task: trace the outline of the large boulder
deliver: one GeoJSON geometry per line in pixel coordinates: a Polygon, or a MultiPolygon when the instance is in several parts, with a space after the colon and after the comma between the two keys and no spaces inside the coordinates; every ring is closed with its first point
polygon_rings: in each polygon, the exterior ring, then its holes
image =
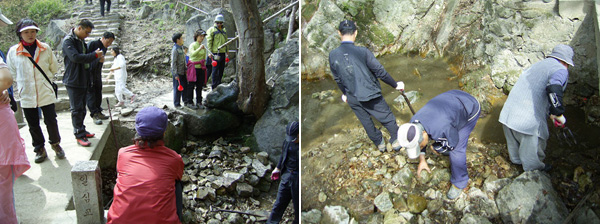
{"type": "Polygon", "coordinates": [[[281,147],[285,137],[285,128],[288,123],[292,121],[299,121],[299,62],[298,51],[292,50],[298,48],[298,39],[289,41],[284,47],[276,50],[270,58],[279,58],[280,60],[269,59],[266,77],[267,81],[270,75],[277,76],[274,86],[271,91],[271,97],[266,110],[262,117],[259,119],[254,127],[253,133],[260,151],[264,151],[268,153],[271,161],[276,162],[281,154],[281,147]]]}
{"type": "Polygon", "coordinates": [[[193,112],[184,114],[184,118],[186,129],[188,134],[195,136],[200,136],[208,134],[215,133],[222,131],[226,131],[239,126],[240,122],[240,118],[236,115],[230,112],[218,109],[209,109],[211,110],[193,112]]]}
{"type": "Polygon", "coordinates": [[[144,5],[137,11],[136,15],[138,19],[142,20],[147,18],[152,12],[152,7],[151,7],[148,5],[144,5]]]}
{"type": "MultiPolygon", "coordinates": [[[[203,24],[203,22],[206,22],[209,17],[208,15],[202,13],[192,17],[188,20],[186,21],[185,28],[185,32],[186,34],[184,38],[184,46],[188,46],[195,41],[193,37],[194,37],[194,33],[199,29],[204,29],[202,30],[206,31],[213,25],[209,24],[203,24]]],[[[203,43],[206,47],[206,37],[203,43]]]]}
{"type": "Polygon", "coordinates": [[[557,192],[553,189],[551,181],[548,174],[538,171],[528,171],[515,178],[512,183],[503,188],[498,194],[496,201],[502,220],[506,223],[559,223],[563,221],[568,214],[568,210],[561,200],[557,192]]]}
{"type": "Polygon", "coordinates": [[[66,29],[65,28],[66,24],[66,20],[51,20],[46,31],[46,37],[45,41],[54,49],[62,49],[62,40],[67,33],[66,29]]]}
{"type": "Polygon", "coordinates": [[[236,113],[240,112],[236,102],[239,93],[239,89],[236,82],[232,82],[227,84],[221,84],[215,89],[207,94],[206,99],[205,105],[210,108],[216,108],[236,113]]]}

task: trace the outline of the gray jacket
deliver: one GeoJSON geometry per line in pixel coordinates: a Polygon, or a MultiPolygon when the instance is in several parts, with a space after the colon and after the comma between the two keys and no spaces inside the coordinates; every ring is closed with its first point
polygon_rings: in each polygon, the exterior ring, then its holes
{"type": "Polygon", "coordinates": [[[171,52],[171,72],[173,76],[173,77],[177,77],[180,75],[185,75],[187,67],[185,58],[185,54],[183,49],[182,46],[180,46],[176,44],[174,44],[174,45],[171,52]]]}
{"type": "MultiPolygon", "coordinates": [[[[534,64],[521,75],[509,94],[500,114],[499,122],[511,129],[529,135],[534,135],[546,140],[549,136],[547,121],[549,114],[549,109],[550,105],[546,88],[549,83],[550,78],[557,70],[566,69],[557,59],[551,58],[547,58],[534,64]]],[[[566,88],[566,81],[562,89],[566,88]]]]}

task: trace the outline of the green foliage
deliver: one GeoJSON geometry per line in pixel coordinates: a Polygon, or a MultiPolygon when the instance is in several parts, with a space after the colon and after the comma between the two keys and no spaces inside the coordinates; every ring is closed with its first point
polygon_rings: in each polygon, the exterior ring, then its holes
{"type": "Polygon", "coordinates": [[[39,26],[41,30],[38,34],[38,37],[43,34],[50,20],[65,14],[68,6],[61,0],[9,0],[7,1],[0,1],[0,7],[4,15],[11,20],[15,24],[4,27],[0,27],[0,37],[2,40],[0,43],[0,49],[5,52],[13,45],[18,42],[18,38],[15,34],[15,25],[20,19],[27,18],[33,19],[39,26]]]}

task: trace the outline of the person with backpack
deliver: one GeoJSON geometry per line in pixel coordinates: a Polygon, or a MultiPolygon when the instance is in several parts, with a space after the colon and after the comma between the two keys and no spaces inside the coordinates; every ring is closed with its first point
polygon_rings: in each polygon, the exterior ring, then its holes
{"type": "Polygon", "coordinates": [[[61,138],[56,117],[55,104],[57,101],[55,90],[49,80],[54,79],[54,75],[58,70],[58,63],[49,45],[36,39],[39,29],[37,23],[30,19],[21,19],[16,25],[16,34],[19,38],[20,42],[10,48],[7,58],[7,64],[16,82],[15,94],[19,97],[32,139],[32,144],[36,153],[35,160],[36,163],[41,163],[48,157],[44,146],[45,138],[40,125],[40,120],[38,108],[41,108],[45,125],[47,129],[49,137],[49,143],[59,159],[63,159],[66,155],[60,145],[61,138]]]}

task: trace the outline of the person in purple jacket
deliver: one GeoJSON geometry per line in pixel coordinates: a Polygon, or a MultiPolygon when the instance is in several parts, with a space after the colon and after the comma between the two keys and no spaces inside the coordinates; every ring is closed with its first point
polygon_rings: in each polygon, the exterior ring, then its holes
{"type": "Polygon", "coordinates": [[[466,186],[469,180],[466,161],[466,151],[469,136],[476,124],[480,114],[480,104],[474,97],[467,93],[459,90],[450,90],[435,97],[426,104],[411,118],[410,123],[403,124],[399,127],[398,138],[401,145],[406,148],[409,158],[416,159],[418,155],[417,151],[420,147],[420,161],[418,166],[417,175],[423,170],[431,172],[426,162],[425,155],[427,145],[430,139],[435,142],[429,147],[437,154],[439,153],[450,156],[451,178],[452,185],[447,194],[448,199],[454,199],[458,197],[466,186]]]}

